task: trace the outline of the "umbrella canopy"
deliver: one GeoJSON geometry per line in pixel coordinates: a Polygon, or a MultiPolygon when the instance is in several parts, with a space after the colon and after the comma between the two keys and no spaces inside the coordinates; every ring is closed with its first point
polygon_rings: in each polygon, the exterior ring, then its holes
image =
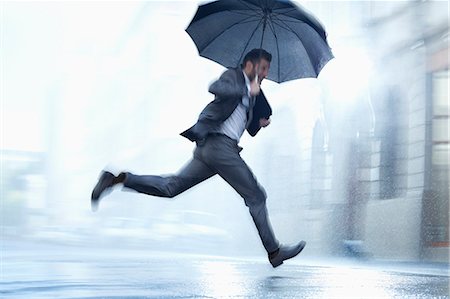
{"type": "Polygon", "coordinates": [[[220,0],[199,6],[197,12],[186,30],[194,42],[201,56],[212,60],[226,67],[238,67],[246,53],[255,48],[262,48],[272,54],[271,68],[267,78],[278,83],[295,79],[316,77],[327,62],[334,57],[326,39],[326,32],[318,20],[301,8],[289,1],[275,0],[220,0]]]}

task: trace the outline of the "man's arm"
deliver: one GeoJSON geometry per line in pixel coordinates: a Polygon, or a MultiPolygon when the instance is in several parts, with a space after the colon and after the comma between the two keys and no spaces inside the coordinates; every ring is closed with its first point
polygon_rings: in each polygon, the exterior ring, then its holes
{"type": "Polygon", "coordinates": [[[235,97],[241,97],[247,94],[247,90],[246,86],[238,83],[238,79],[236,75],[236,71],[231,69],[226,71],[222,74],[220,78],[211,84],[208,91],[218,97],[224,98],[235,97]]]}

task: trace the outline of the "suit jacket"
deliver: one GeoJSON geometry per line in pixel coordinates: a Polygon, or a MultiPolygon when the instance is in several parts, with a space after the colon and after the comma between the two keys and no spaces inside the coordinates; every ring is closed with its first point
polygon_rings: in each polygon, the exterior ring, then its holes
{"type": "MultiPolygon", "coordinates": [[[[233,112],[241,101],[243,96],[247,94],[247,88],[242,70],[238,69],[229,69],[223,73],[219,79],[210,85],[209,92],[215,95],[215,99],[206,106],[200,114],[197,123],[193,126],[180,134],[192,141],[200,141],[206,138],[208,134],[219,130],[220,126],[233,112]]],[[[255,136],[260,129],[259,123],[259,119],[263,117],[268,118],[273,113],[264,95],[261,91],[255,100],[250,99],[250,110],[248,114],[247,126],[247,130],[251,136],[255,136]]]]}

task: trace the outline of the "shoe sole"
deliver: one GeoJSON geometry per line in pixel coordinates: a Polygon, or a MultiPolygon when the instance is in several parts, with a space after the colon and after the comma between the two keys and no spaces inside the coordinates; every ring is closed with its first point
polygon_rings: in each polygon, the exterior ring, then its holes
{"type": "Polygon", "coordinates": [[[272,263],[271,261],[271,265],[274,267],[272,268],[275,268],[283,264],[283,261],[276,263],[272,263]]]}
{"type": "MultiPolygon", "coordinates": [[[[292,258],[296,256],[302,252],[306,245],[306,242],[304,242],[303,245],[295,255],[289,258],[288,259],[292,258]]],[[[282,260],[282,261],[274,263],[273,264],[271,260],[270,263],[272,264],[273,268],[275,268],[283,264],[284,260],[282,260]]]]}

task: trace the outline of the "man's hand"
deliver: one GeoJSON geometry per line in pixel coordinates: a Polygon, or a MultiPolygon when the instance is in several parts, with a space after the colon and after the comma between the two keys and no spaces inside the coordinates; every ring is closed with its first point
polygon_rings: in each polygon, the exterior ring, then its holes
{"type": "Polygon", "coordinates": [[[264,118],[260,118],[259,123],[260,127],[264,127],[263,128],[268,126],[269,125],[271,121],[269,117],[269,119],[264,118]]]}
{"type": "Polygon", "coordinates": [[[250,84],[250,95],[253,96],[257,96],[260,92],[260,82],[259,82],[256,77],[250,84]]]}

